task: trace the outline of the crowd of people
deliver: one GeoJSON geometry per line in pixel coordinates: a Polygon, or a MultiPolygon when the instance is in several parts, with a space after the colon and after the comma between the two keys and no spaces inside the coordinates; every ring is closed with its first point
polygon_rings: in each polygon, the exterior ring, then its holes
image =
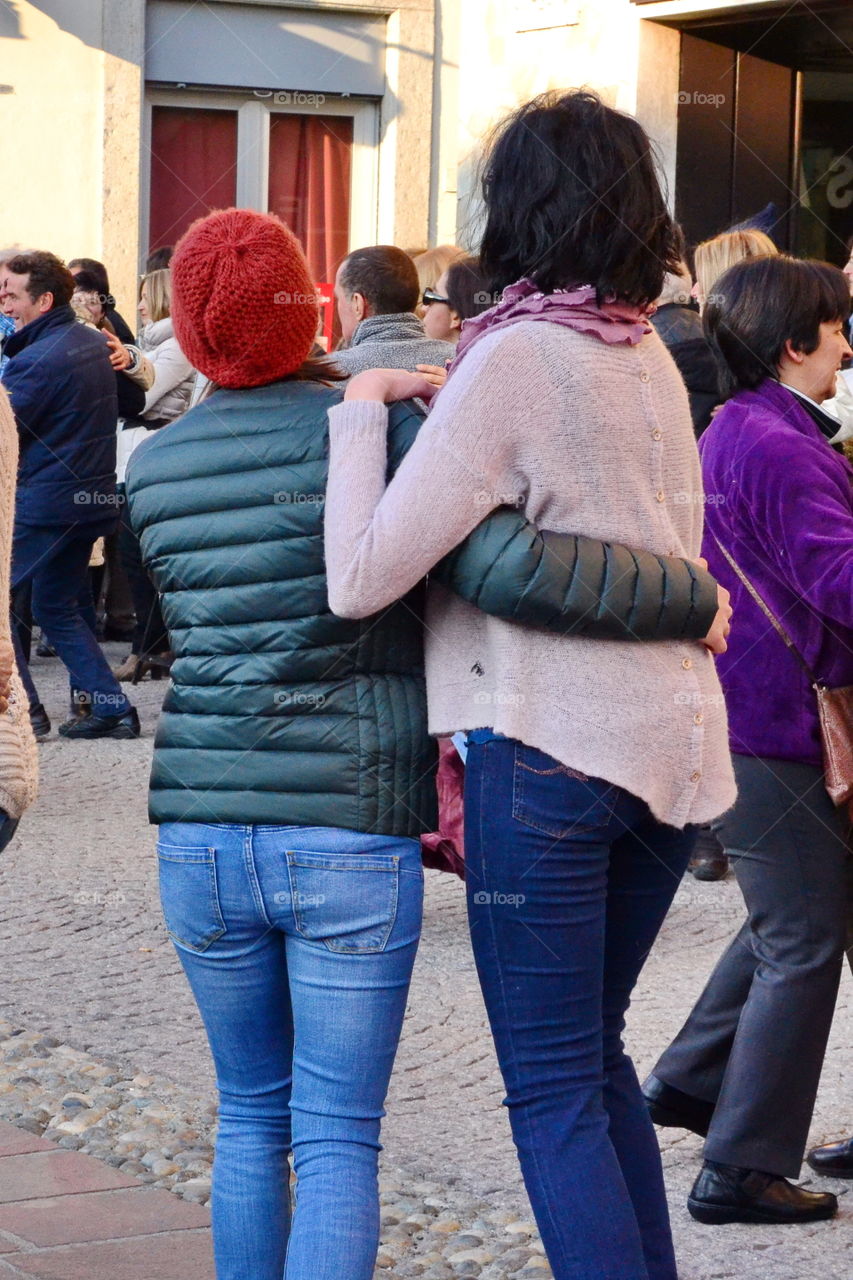
{"type": "MultiPolygon", "coordinates": [[[[830,769],[826,704],[853,693],[853,490],[849,326],[853,271],[780,253],[768,223],[725,230],[690,254],[664,200],[648,138],[638,123],[584,91],[538,97],[509,116],[492,139],[484,170],[485,227],[475,256],[450,245],[411,253],[387,244],[356,249],[339,265],[334,288],[340,343],[330,354],[318,340],[318,298],[299,242],[276,217],[246,210],[213,211],[148,263],[140,283],[137,336],[116,311],[102,263],[19,249],[0,255],[0,446],[18,486],[0,494],[0,591],[9,568],[10,618],[0,635],[0,843],[8,841],[36,790],[35,742],[52,730],[29,666],[33,627],[68,670],[70,713],[58,730],[68,741],[139,737],[139,718],[123,685],[170,676],[155,741],[150,793],[164,918],[207,1030],[221,1097],[212,1200],[217,1280],[370,1280],[378,1247],[378,1137],[421,928],[424,840],[438,833],[464,866],[471,940],[526,1188],[555,1280],[677,1280],[656,1124],[693,1130],[706,1144],[687,1208],[699,1222],[806,1223],[834,1215],[836,1195],[797,1186],[846,948],[853,754],[837,725],[830,769]],[[642,1087],[622,1041],[629,1000],[685,871],[716,880],[732,865],[748,914],[681,1030],[642,1087]],[[123,638],[131,653],[113,672],[99,642],[123,638]],[[437,790],[438,739],[459,767],[437,790]]],[[[853,1178],[853,1140],[809,1152],[814,1171],[853,1178]]]]}

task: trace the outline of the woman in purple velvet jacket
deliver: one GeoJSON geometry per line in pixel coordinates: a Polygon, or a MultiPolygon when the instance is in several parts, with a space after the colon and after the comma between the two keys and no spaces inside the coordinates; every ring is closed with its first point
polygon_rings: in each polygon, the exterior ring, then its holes
{"type": "Polygon", "coordinates": [[[690,1129],[706,1137],[704,1164],[687,1202],[691,1214],[701,1222],[800,1222],[833,1216],[838,1206],[834,1195],[812,1193],[787,1181],[799,1174],[836,998],[845,942],[847,849],[844,812],[836,809],[825,791],[816,697],[806,666],[828,687],[853,685],[853,467],[829,442],[839,425],[820,405],[833,395],[838,368],[852,353],[845,336],[851,298],[842,272],[826,264],[770,256],[738,263],[717,282],[704,319],[730,398],[704,435],[700,447],[706,496],[705,555],[712,573],[732,592],[734,623],[728,651],[717,664],[726,699],[739,799],[723,822],[723,835],[749,916],[725,952],[682,1030],[660,1059],[644,1088],[654,1122],[690,1129]],[[745,578],[781,624],[798,652],[789,649],[744,582],[745,578]]]}

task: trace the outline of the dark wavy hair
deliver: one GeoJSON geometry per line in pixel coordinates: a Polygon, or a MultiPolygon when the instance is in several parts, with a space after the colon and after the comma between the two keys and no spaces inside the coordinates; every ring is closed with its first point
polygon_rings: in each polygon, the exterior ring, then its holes
{"type": "Polygon", "coordinates": [[[60,258],[48,251],[31,251],[10,257],[5,264],[7,271],[15,275],[25,275],[29,277],[26,289],[34,304],[40,297],[49,292],[53,296],[52,310],[70,303],[75,287],[74,277],[60,258]]]}
{"type": "Polygon", "coordinates": [[[492,134],[484,164],[482,185],[487,217],[479,256],[491,290],[498,292],[522,277],[530,277],[545,293],[581,284],[594,285],[600,301],[609,296],[643,306],[659,297],[666,272],[677,270],[678,252],[676,231],[666,204],[650,140],[636,119],[606,106],[594,92],[579,90],[544,93],[513,112],[492,134]]]}
{"type": "Polygon", "coordinates": [[[703,315],[704,328],[717,360],[721,392],[726,399],[740,390],[755,388],[768,377],[776,378],[786,343],[789,339],[794,349],[811,355],[819,346],[821,323],[846,322],[852,303],[846,278],[838,267],[815,260],[800,260],[784,255],[749,258],[735,264],[715,281],[703,315]]]}
{"type": "Polygon", "coordinates": [[[104,264],[97,260],[89,258],[77,258],[69,261],[68,268],[76,278],[84,275],[88,279],[93,276],[96,280],[95,284],[82,284],[78,283],[78,287],[98,293],[102,295],[102,304],[106,307],[115,307],[115,300],[111,294],[107,270],[104,264]]]}
{"type": "Polygon", "coordinates": [[[488,289],[488,283],[485,279],[480,261],[477,257],[466,255],[455,259],[447,269],[445,275],[446,286],[445,290],[450,308],[463,320],[471,318],[492,306],[497,299],[493,298],[488,289]]]}

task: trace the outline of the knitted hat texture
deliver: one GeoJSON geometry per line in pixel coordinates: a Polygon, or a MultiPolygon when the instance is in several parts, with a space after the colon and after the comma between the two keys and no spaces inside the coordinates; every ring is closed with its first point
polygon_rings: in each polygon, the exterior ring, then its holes
{"type": "Polygon", "coordinates": [[[192,365],[217,384],[229,389],[265,385],[299,369],[312,348],[318,324],[317,295],[301,246],[291,231],[276,216],[232,208],[214,212],[193,223],[178,243],[172,261],[172,318],[177,342],[192,365]]]}

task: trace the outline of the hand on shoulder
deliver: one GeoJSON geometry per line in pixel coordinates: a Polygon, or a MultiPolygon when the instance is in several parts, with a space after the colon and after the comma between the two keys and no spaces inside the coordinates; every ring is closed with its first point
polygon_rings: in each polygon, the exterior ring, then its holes
{"type": "Polygon", "coordinates": [[[387,404],[397,401],[415,398],[429,399],[437,389],[435,382],[423,373],[411,373],[405,370],[375,369],[356,374],[347,383],[344,395],[344,401],[361,400],[372,401],[387,404]]]}

